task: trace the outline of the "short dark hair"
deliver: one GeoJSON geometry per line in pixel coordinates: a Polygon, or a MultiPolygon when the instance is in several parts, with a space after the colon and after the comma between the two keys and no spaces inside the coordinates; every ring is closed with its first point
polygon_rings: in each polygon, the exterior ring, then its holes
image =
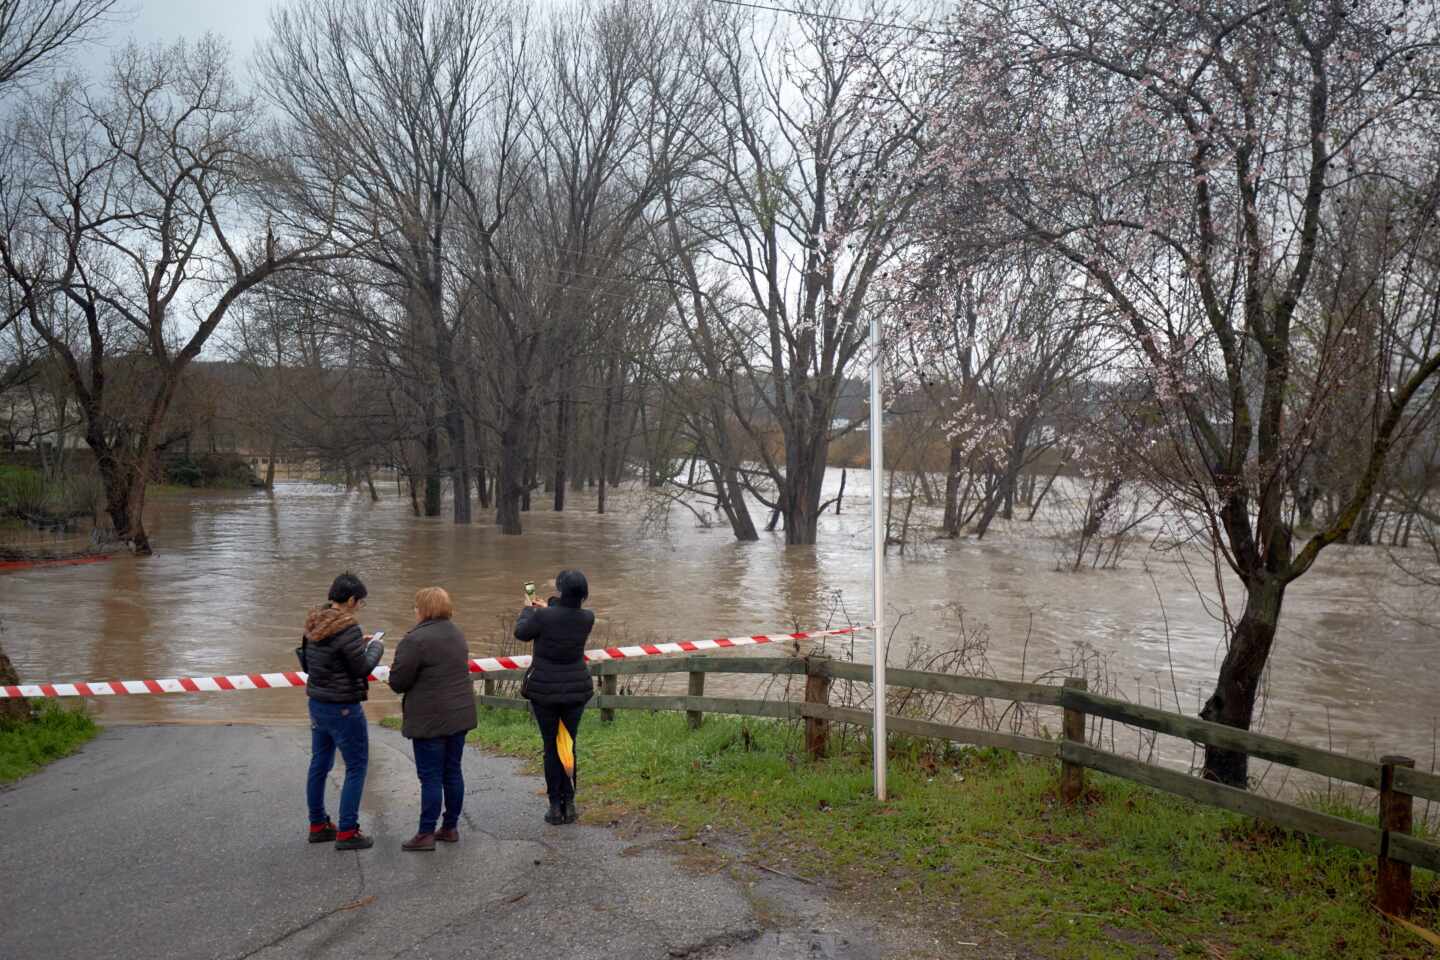
{"type": "Polygon", "coordinates": [[[365,599],[368,593],[366,587],[356,575],[347,571],[338,576],[333,582],[328,594],[328,600],[333,603],[342,604],[352,599],[365,599]]]}
{"type": "Polygon", "coordinates": [[[560,572],[555,579],[556,587],[562,598],[582,601],[588,598],[588,580],[581,571],[574,569],[568,569],[560,572]]]}

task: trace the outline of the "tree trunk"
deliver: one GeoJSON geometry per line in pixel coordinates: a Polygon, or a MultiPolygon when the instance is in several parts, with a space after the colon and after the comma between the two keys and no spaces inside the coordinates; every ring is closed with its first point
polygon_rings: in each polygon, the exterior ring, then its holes
{"type": "Polygon", "coordinates": [[[787,443],[785,482],[780,491],[780,506],[783,513],[787,546],[816,544],[818,533],[819,509],[828,449],[828,439],[821,435],[805,437],[798,443],[787,443]]]}
{"type": "Polygon", "coordinates": [[[364,463],[363,470],[363,475],[372,503],[378,503],[380,499],[374,482],[371,464],[368,460],[364,463]]]}
{"type": "Polygon", "coordinates": [[[524,406],[528,401],[524,396],[515,398],[516,406],[504,411],[506,420],[500,436],[500,456],[495,488],[496,522],[503,535],[517,536],[522,534],[521,515],[524,501],[528,494],[529,445],[526,428],[524,406]]]}
{"type": "Polygon", "coordinates": [[[1313,529],[1315,525],[1314,513],[1319,491],[1314,485],[1302,479],[1297,485],[1294,493],[1297,513],[1297,525],[1304,529],[1313,529]]]}
{"type": "Polygon", "coordinates": [[[483,462],[479,462],[476,466],[475,475],[475,480],[480,508],[486,510],[492,508],[488,473],[483,462]]]}
{"type": "Polygon", "coordinates": [[[1027,522],[1033,521],[1044,500],[1048,494],[1059,474],[1066,464],[1063,458],[1048,478],[1045,484],[1033,498],[1030,511],[1027,517],[1027,522]]]}
{"type": "Polygon", "coordinates": [[[977,539],[982,539],[1004,503],[1006,494],[1013,484],[1013,480],[1008,473],[1001,476],[986,502],[980,518],[976,526],[975,534],[977,539]]]}
{"type": "Polygon", "coordinates": [[[613,380],[613,368],[617,365],[612,363],[612,372],[607,375],[601,413],[601,434],[598,452],[598,476],[597,513],[602,514],[606,512],[611,435],[614,404],[612,380],[613,380]]]}
{"type": "Polygon", "coordinates": [[[554,495],[552,509],[556,512],[563,512],[565,508],[567,484],[568,457],[571,440],[569,436],[569,426],[567,414],[569,405],[567,394],[562,391],[558,399],[556,422],[554,467],[554,495]]]}
{"type": "Polygon", "coordinates": [[[432,418],[427,416],[427,425],[424,432],[424,462],[425,474],[424,497],[424,516],[429,517],[437,517],[441,515],[442,487],[439,460],[439,434],[432,418]]]}
{"type": "Polygon", "coordinates": [[[1099,496],[1092,505],[1085,519],[1081,532],[1082,540],[1088,541],[1100,533],[1105,519],[1120,493],[1123,483],[1122,478],[1117,475],[1108,479],[1099,496]]]}
{"type": "Polygon", "coordinates": [[[742,542],[754,542],[759,540],[758,533],[744,498],[744,489],[736,470],[731,467],[722,468],[718,463],[707,458],[707,466],[717,491],[717,503],[729,522],[736,540],[742,542]]]}
{"type": "Polygon", "coordinates": [[[445,426],[450,444],[451,468],[451,484],[453,495],[453,520],[455,524],[468,524],[472,522],[470,490],[469,456],[467,430],[463,414],[452,402],[445,413],[445,426]]]}
{"type": "Polygon", "coordinates": [[[137,463],[130,460],[131,436],[125,432],[112,446],[99,436],[99,430],[97,426],[92,433],[87,430],[87,442],[95,452],[105,494],[106,510],[111,520],[116,540],[129,544],[138,555],[150,555],[152,551],[144,529],[142,516],[148,470],[144,461],[137,463]]]}
{"type": "MultiPolygon", "coordinates": [[[[1285,583],[1277,577],[1260,575],[1248,586],[1244,610],[1230,638],[1229,647],[1221,666],[1215,689],[1201,711],[1201,718],[1245,730],[1250,728],[1261,679],[1275,635],[1283,602],[1285,583]]],[[[1248,786],[1248,757],[1245,753],[1206,747],[1203,776],[1227,785],[1243,789],[1248,786]]]]}
{"type": "Polygon", "coordinates": [[[278,447],[278,440],[276,436],[272,434],[269,445],[267,465],[266,473],[264,482],[266,490],[273,492],[274,487],[276,458],[278,447]]]}
{"type": "Polygon", "coordinates": [[[962,451],[958,445],[951,445],[946,481],[944,518],[942,523],[944,535],[953,539],[959,535],[959,497],[960,481],[963,465],[962,451]]]}

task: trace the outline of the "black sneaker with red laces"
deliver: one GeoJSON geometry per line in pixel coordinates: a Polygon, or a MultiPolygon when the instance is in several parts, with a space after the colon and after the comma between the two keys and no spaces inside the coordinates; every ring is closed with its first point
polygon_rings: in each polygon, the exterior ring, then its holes
{"type": "Polygon", "coordinates": [[[322,843],[334,841],[337,835],[336,825],[330,820],[320,824],[310,824],[308,838],[308,843],[322,843]]]}

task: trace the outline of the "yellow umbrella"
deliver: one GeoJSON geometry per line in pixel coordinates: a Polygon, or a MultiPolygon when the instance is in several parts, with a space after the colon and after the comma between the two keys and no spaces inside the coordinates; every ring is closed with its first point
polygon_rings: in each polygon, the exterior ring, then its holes
{"type": "Polygon", "coordinates": [[[573,738],[562,720],[558,725],[556,741],[557,753],[568,776],[574,777],[575,769],[574,746],[573,738]]]}

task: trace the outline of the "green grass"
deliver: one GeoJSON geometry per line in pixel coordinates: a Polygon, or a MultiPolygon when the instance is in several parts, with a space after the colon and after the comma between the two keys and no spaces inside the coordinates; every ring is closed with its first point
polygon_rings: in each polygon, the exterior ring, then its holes
{"type": "MultiPolygon", "coordinates": [[[[582,727],[578,752],[585,819],[601,823],[627,813],[696,834],[708,825],[738,834],[772,864],[802,875],[826,877],[875,911],[963,935],[953,916],[982,923],[1046,958],[1186,957],[1273,960],[1281,958],[1402,958],[1434,956],[1416,937],[1390,928],[1372,909],[1374,859],[1321,841],[1292,836],[1242,818],[1092,772],[1089,802],[1067,809],[1056,798],[1057,767],[995,751],[952,748],[938,754],[922,743],[902,740],[891,766],[888,803],[872,800],[868,745],[862,740],[836,758],[814,764],[804,759],[798,726],[709,715],[700,731],[690,732],[682,715],[622,713],[609,725],[590,710],[582,727]]],[[[470,740],[491,750],[527,758],[538,768],[539,738],[527,713],[486,710],[470,740]]],[[[1440,888],[1431,874],[1417,870],[1418,923],[1434,929],[1440,888]]]]}
{"type": "Polygon", "coordinates": [[[72,753],[98,733],[98,727],[90,717],[77,710],[69,709],[50,701],[39,701],[35,706],[34,720],[26,721],[0,720],[0,784],[9,783],[35,772],[48,763],[72,753]]]}

